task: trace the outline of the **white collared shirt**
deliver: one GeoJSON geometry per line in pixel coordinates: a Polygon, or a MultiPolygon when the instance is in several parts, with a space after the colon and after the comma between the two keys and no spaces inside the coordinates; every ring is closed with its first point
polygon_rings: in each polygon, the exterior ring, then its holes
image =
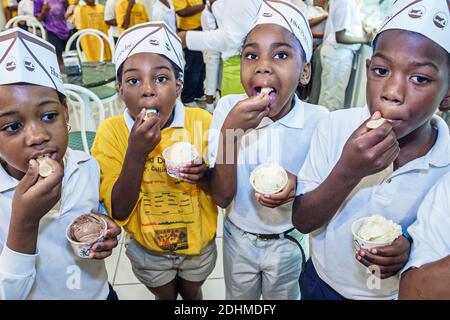
{"type": "Polygon", "coordinates": [[[450,174],[447,174],[437,183],[427,195],[419,208],[416,222],[408,228],[408,232],[413,240],[409,259],[403,271],[413,267],[419,268],[426,264],[440,260],[446,257],[450,254],[450,236],[449,232],[450,228],[450,174]]]}
{"type": "MultiPolygon", "coordinates": [[[[326,116],[328,112],[325,108],[303,102],[295,95],[295,104],[293,108],[287,115],[275,122],[268,118],[264,118],[259,126],[254,130],[249,131],[242,140],[238,153],[237,178],[237,191],[234,199],[229,208],[231,211],[228,217],[238,227],[249,232],[265,234],[280,233],[292,228],[291,213],[292,202],[273,209],[262,206],[255,198],[255,193],[249,181],[251,172],[261,163],[277,163],[290,173],[296,174],[300,169],[308,152],[313,132],[320,119],[326,116]]],[[[219,134],[225,119],[231,110],[238,102],[247,98],[246,94],[228,95],[220,99],[214,112],[209,135],[209,161],[212,168],[215,164],[219,140],[219,134]]]]}
{"type": "Polygon", "coordinates": [[[168,0],[168,1],[170,8],[169,8],[159,0],[154,0],[153,4],[151,21],[164,21],[175,33],[177,30],[176,25],[177,23],[175,10],[173,5],[172,0],[168,0]]]}
{"type": "MultiPolygon", "coordinates": [[[[438,129],[438,137],[432,149],[424,156],[409,162],[394,172],[391,167],[376,174],[365,178],[347,198],[342,206],[328,224],[310,234],[311,254],[314,265],[320,278],[343,296],[350,299],[394,299],[398,293],[399,277],[396,276],[377,282],[375,289],[369,289],[372,278],[365,267],[355,259],[351,226],[355,220],[376,214],[380,214],[402,225],[403,230],[415,221],[418,208],[425,195],[441,176],[450,171],[450,137],[448,127],[440,117],[434,116],[431,123],[438,129]]],[[[312,140],[311,148],[305,163],[298,176],[298,189],[297,195],[312,191],[323,182],[335,166],[341,155],[344,145],[354,130],[370,117],[369,109],[365,107],[340,110],[333,112],[319,124],[312,140]]]]}
{"type": "Polygon", "coordinates": [[[65,232],[68,225],[81,214],[99,210],[99,191],[100,173],[99,166],[96,160],[83,152],[67,149],[66,156],[66,163],[62,185],[61,204],[59,214],[44,216],[40,222],[37,244],[38,253],[34,255],[24,254],[12,251],[6,245],[10,224],[12,200],[19,181],[12,177],[0,165],[0,299],[84,299],[89,300],[98,299],[103,300],[107,298],[109,291],[106,268],[103,260],[84,259],[76,257],[66,238],[65,232]]]}
{"type": "MultiPolygon", "coordinates": [[[[176,103],[173,111],[174,113],[174,117],[172,122],[169,126],[168,128],[184,127],[185,119],[185,112],[184,108],[185,108],[181,101],[177,98],[176,103]]],[[[127,108],[124,111],[124,118],[126,125],[130,132],[131,132],[133,126],[135,121],[130,114],[127,108]]]]}
{"type": "MultiPolygon", "coordinates": [[[[329,15],[326,21],[324,36],[324,45],[337,46],[336,35],[335,37],[336,32],[345,30],[346,34],[353,37],[363,37],[364,33],[363,32],[361,19],[358,6],[354,0],[331,0],[330,3],[329,15]]],[[[345,44],[344,46],[355,51],[360,48],[360,44],[349,45],[345,44]]]]}
{"type": "MultiPolygon", "coordinates": [[[[222,6],[223,12],[220,19],[217,20],[218,26],[217,30],[203,31],[188,31],[186,37],[186,42],[188,49],[193,50],[204,51],[208,50],[221,52],[224,61],[231,57],[239,54],[242,43],[246,35],[251,29],[257,17],[258,10],[261,5],[261,0],[220,0],[227,2],[222,6]]],[[[213,8],[213,13],[215,12],[213,8]]]]}

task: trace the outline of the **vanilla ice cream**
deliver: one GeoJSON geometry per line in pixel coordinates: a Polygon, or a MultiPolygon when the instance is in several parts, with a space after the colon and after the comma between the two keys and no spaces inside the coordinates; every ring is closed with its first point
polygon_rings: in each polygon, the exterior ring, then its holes
{"type": "Polygon", "coordinates": [[[46,154],[45,156],[41,156],[36,159],[39,165],[39,175],[44,178],[49,176],[53,172],[53,168],[51,166],[47,161],[48,157],[46,154]]]}
{"type": "Polygon", "coordinates": [[[177,142],[167,149],[166,148],[167,152],[165,152],[164,157],[174,162],[188,162],[194,160],[198,155],[198,153],[195,147],[191,144],[187,142],[177,142]]]}
{"type": "Polygon", "coordinates": [[[402,229],[400,225],[380,215],[373,215],[365,220],[357,233],[359,237],[366,241],[381,243],[390,243],[402,234],[402,229]]]}
{"type": "Polygon", "coordinates": [[[263,164],[255,168],[251,174],[250,178],[250,182],[253,187],[258,193],[265,194],[270,194],[278,192],[282,190],[286,186],[288,179],[287,173],[282,167],[277,164],[263,164]]]}

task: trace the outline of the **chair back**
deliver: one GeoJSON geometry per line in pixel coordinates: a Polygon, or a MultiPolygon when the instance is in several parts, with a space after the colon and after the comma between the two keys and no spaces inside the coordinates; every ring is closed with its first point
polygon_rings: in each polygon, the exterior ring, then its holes
{"type": "Polygon", "coordinates": [[[100,45],[100,57],[99,61],[104,62],[104,42],[108,43],[111,52],[111,56],[114,57],[114,41],[108,37],[105,33],[95,29],[84,29],[78,31],[71,36],[68,40],[64,51],[69,51],[74,41],[76,41],[76,48],[81,61],[83,62],[87,61],[81,50],[81,46],[80,42],[83,37],[88,36],[92,36],[97,39],[94,41],[99,41],[100,45]]]}
{"type": "MultiPolygon", "coordinates": [[[[97,107],[98,111],[98,122],[97,126],[104,121],[105,117],[105,112],[104,107],[101,100],[90,90],[80,86],[72,84],[64,84],[67,96],[67,101],[70,107],[74,110],[73,114],[75,117],[75,121],[80,128],[81,140],[83,149],[86,153],[90,154],[90,145],[88,137],[89,133],[86,128],[87,127],[86,122],[87,118],[94,119],[94,113],[92,110],[90,101],[93,101],[93,104],[97,107]],[[76,105],[72,102],[76,102],[79,107],[79,111],[76,105]]],[[[70,132],[69,135],[74,133],[76,132],[70,132]]]]}
{"type": "Polygon", "coordinates": [[[10,19],[5,25],[5,29],[13,28],[19,26],[19,23],[24,22],[26,23],[28,27],[28,31],[40,37],[46,41],[47,37],[46,31],[42,23],[36,18],[31,16],[20,15],[10,19]]]}

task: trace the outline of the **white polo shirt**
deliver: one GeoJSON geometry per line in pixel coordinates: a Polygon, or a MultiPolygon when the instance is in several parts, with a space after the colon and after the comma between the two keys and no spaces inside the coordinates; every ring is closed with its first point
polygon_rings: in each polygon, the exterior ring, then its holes
{"type": "Polygon", "coordinates": [[[242,43],[245,37],[250,30],[256,20],[258,11],[262,1],[260,0],[218,0],[221,1],[226,1],[226,5],[223,5],[223,13],[218,23],[218,27],[216,30],[204,31],[188,31],[186,37],[186,42],[188,49],[192,50],[203,51],[209,50],[221,52],[224,61],[231,57],[239,54],[242,43]]]}
{"type": "MultiPolygon", "coordinates": [[[[353,299],[394,299],[398,293],[399,279],[398,275],[381,281],[373,287],[373,278],[364,266],[355,259],[351,226],[355,220],[376,214],[380,214],[400,224],[404,230],[415,221],[418,208],[426,194],[439,178],[450,171],[450,139],[448,127],[440,117],[434,116],[431,123],[438,129],[438,137],[432,149],[424,156],[407,163],[396,171],[392,171],[392,166],[381,172],[365,178],[347,198],[342,206],[328,224],[310,234],[311,254],[313,263],[321,279],[346,298],[353,299]]],[[[313,137],[310,151],[305,163],[298,176],[298,190],[297,195],[312,191],[325,180],[340,158],[344,145],[350,136],[370,115],[369,111],[367,107],[340,110],[332,113],[320,123],[313,137]]]]}
{"type": "Polygon", "coordinates": [[[404,271],[412,267],[418,268],[426,264],[440,260],[446,257],[450,254],[450,236],[449,232],[450,228],[450,174],[448,174],[440,180],[426,196],[419,209],[416,222],[408,228],[408,232],[413,239],[413,242],[408,263],[403,270],[404,271]]]}
{"type": "MultiPolygon", "coordinates": [[[[329,113],[325,108],[303,102],[295,95],[295,104],[293,108],[287,115],[275,122],[268,118],[264,118],[259,126],[254,130],[250,130],[242,139],[238,152],[237,179],[237,190],[234,200],[230,205],[228,218],[238,227],[249,232],[265,234],[281,233],[293,227],[291,219],[292,213],[292,202],[273,209],[262,206],[255,198],[255,193],[249,181],[251,172],[261,163],[278,163],[286,170],[294,174],[300,170],[309,149],[312,135],[320,119],[324,118],[329,113]]],[[[214,112],[209,135],[209,156],[210,166],[214,168],[219,142],[219,134],[225,119],[233,107],[240,101],[247,98],[246,94],[228,95],[220,99],[214,112]]]]}
{"type": "MultiPolygon", "coordinates": [[[[111,19],[116,19],[115,9],[117,1],[118,0],[106,0],[105,6],[104,19],[106,21],[113,20],[111,19]]],[[[117,26],[109,26],[110,29],[113,36],[117,38],[121,35],[117,26]]]]}
{"type": "MultiPolygon", "coordinates": [[[[335,33],[341,31],[346,30],[347,35],[355,37],[363,37],[364,33],[363,32],[361,19],[358,7],[355,0],[331,0],[330,2],[329,15],[326,21],[324,36],[324,45],[336,46],[337,45],[335,33]]],[[[352,45],[345,45],[345,47],[356,51],[360,48],[360,44],[356,44],[352,45]]]]}
{"type": "Polygon", "coordinates": [[[175,10],[173,5],[172,0],[168,0],[168,1],[170,8],[169,8],[159,0],[154,0],[153,4],[151,21],[164,21],[175,33],[177,30],[176,25],[177,23],[175,10]]]}
{"type": "Polygon", "coordinates": [[[49,213],[41,219],[37,243],[37,254],[31,255],[14,252],[5,245],[8,236],[13,196],[19,181],[12,177],[0,165],[0,299],[81,299],[92,300],[96,299],[105,300],[109,292],[106,268],[103,260],[83,259],[75,256],[65,234],[66,229],[73,219],[81,214],[99,210],[99,193],[100,171],[99,166],[96,160],[83,152],[67,149],[62,189],[61,204],[58,212],[49,213]]]}

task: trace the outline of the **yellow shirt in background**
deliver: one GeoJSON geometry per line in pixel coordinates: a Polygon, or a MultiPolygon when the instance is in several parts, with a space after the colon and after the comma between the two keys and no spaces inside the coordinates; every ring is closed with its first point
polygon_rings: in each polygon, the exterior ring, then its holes
{"type": "MultiPolygon", "coordinates": [[[[130,22],[128,28],[132,27],[132,26],[150,21],[144,4],[136,2],[131,11],[130,22]]],[[[128,5],[128,0],[118,0],[116,4],[116,9],[115,7],[117,25],[120,33],[126,30],[122,26],[124,21],[128,5]]]]}
{"type": "MultiPolygon", "coordinates": [[[[105,7],[100,4],[94,5],[96,6],[78,5],[75,9],[72,19],[73,23],[78,30],[87,29],[95,29],[100,31],[107,35],[108,33],[108,27],[104,21],[104,15],[105,7]]],[[[88,61],[100,61],[100,44],[97,38],[93,36],[86,36],[81,39],[80,43],[83,51],[88,61]]],[[[112,58],[111,51],[107,42],[103,39],[104,47],[104,60],[111,60],[112,58]]]]}
{"type": "MultiPolygon", "coordinates": [[[[5,11],[8,10],[11,15],[10,19],[11,18],[16,17],[18,15],[18,11],[17,9],[13,10],[11,10],[8,6],[8,0],[3,0],[3,6],[5,11]]],[[[6,11],[5,14],[6,16],[6,11]]]]}
{"type": "MultiPolygon", "coordinates": [[[[178,141],[187,141],[195,145],[206,160],[207,150],[207,141],[205,133],[209,129],[211,121],[211,115],[204,110],[197,108],[185,108],[185,122],[184,127],[167,128],[161,131],[162,140],[148,156],[141,184],[141,188],[138,200],[130,216],[125,221],[115,221],[134,237],[136,241],[149,250],[157,252],[168,252],[175,251],[180,254],[197,255],[214,238],[217,224],[217,208],[213,202],[211,195],[196,185],[185,182],[180,179],[175,179],[167,175],[162,153],[165,148],[178,141]]],[[[128,145],[129,131],[123,115],[106,119],[98,129],[92,149],[92,154],[99,161],[101,172],[100,201],[104,202],[106,208],[111,214],[111,201],[112,190],[121,172],[128,145]]]]}
{"type": "MultiPolygon", "coordinates": [[[[188,17],[182,17],[178,16],[178,21],[177,26],[179,29],[186,30],[193,30],[198,28],[201,27],[201,11],[196,14],[192,16],[188,17]]],[[[189,6],[194,6],[203,4],[203,0],[173,0],[173,4],[176,12],[177,11],[181,10],[189,6]]]]}

